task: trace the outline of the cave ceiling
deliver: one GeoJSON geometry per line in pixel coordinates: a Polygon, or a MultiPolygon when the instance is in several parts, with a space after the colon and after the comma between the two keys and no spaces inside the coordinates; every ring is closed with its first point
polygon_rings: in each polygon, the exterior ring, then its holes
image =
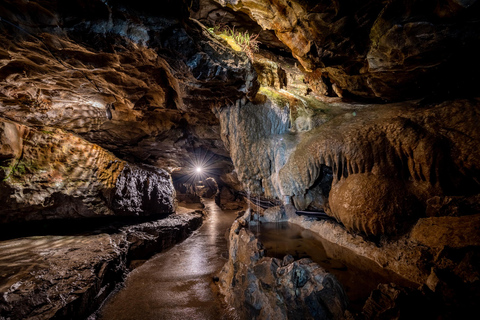
{"type": "Polygon", "coordinates": [[[233,105],[240,99],[253,98],[258,89],[257,74],[245,54],[231,50],[216,37],[212,37],[198,21],[208,26],[225,25],[259,34],[260,45],[265,55],[296,59],[295,69],[304,74],[305,89],[319,96],[335,93],[348,99],[379,102],[426,98],[443,99],[450,97],[471,96],[475,89],[474,75],[478,70],[479,6],[477,1],[444,0],[440,1],[355,1],[215,0],[169,1],[153,4],[149,1],[7,1],[0,1],[1,20],[0,25],[0,114],[4,119],[40,129],[61,128],[99,145],[126,160],[156,165],[172,172],[189,165],[192,153],[208,154],[229,171],[233,168],[220,134],[219,120],[211,110],[233,105]]]}
{"type": "Polygon", "coordinates": [[[195,154],[212,156],[225,166],[229,163],[228,154],[220,139],[218,121],[210,110],[214,106],[225,105],[256,91],[256,76],[251,65],[244,55],[228,49],[214,39],[197,23],[186,19],[188,12],[183,3],[171,1],[164,5],[170,9],[156,7],[152,11],[146,0],[133,5],[127,1],[75,1],[66,3],[62,1],[1,1],[0,8],[2,14],[0,60],[0,112],[4,119],[41,129],[60,128],[79,135],[127,160],[152,164],[174,171],[187,165],[195,154]]]}

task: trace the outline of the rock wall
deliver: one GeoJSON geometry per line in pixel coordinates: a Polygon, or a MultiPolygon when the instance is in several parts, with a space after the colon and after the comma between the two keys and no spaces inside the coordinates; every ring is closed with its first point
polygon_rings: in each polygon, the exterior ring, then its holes
{"type": "MultiPolygon", "coordinates": [[[[402,274],[408,274],[447,299],[453,296],[458,304],[478,297],[477,238],[480,158],[478,121],[479,104],[475,78],[480,70],[477,54],[480,2],[473,0],[312,1],[252,0],[135,1],[118,0],[54,1],[4,1],[0,3],[0,144],[0,202],[0,223],[33,220],[121,215],[161,215],[174,211],[174,191],[167,171],[182,175],[190,171],[192,150],[205,150],[219,158],[216,176],[238,192],[237,175],[247,194],[279,199],[300,209],[325,211],[351,233],[344,240],[331,237],[363,255],[370,255],[362,244],[391,246],[370,258],[402,274]],[[261,36],[264,49],[273,49],[252,63],[243,52],[236,52],[194,20],[187,19],[194,10],[198,19],[218,21],[224,12],[230,22],[249,24],[246,28],[265,29],[261,36]],[[134,165],[130,163],[145,163],[156,167],[134,165]],[[398,103],[371,104],[394,100],[398,103]],[[290,62],[289,53],[299,62],[290,62]]],[[[288,273],[310,263],[298,263],[291,267],[270,260],[268,267],[288,273]]],[[[259,311],[252,296],[243,296],[253,309],[259,311]]],[[[337,232],[336,227],[329,226],[321,231],[337,232]]],[[[268,312],[286,314],[275,307],[268,312]]]]}
{"type": "Polygon", "coordinates": [[[477,259],[480,240],[478,230],[480,226],[479,214],[460,216],[420,218],[411,231],[395,239],[383,238],[374,242],[346,230],[344,226],[330,219],[316,219],[297,215],[296,210],[292,205],[273,207],[266,210],[258,216],[246,216],[250,224],[285,221],[298,225],[317,234],[326,241],[346,249],[338,253],[330,248],[329,256],[339,259],[350,251],[359,256],[370,259],[383,268],[392,271],[413,283],[405,288],[406,283],[391,279],[388,283],[380,284],[376,290],[372,291],[370,297],[363,306],[362,310],[354,314],[354,319],[366,319],[393,318],[392,314],[414,318],[435,319],[442,316],[448,319],[467,318],[476,312],[476,301],[479,296],[479,279],[480,266],[477,259]],[[419,305],[423,306],[418,310],[419,305]]]}
{"type": "Polygon", "coordinates": [[[51,131],[34,129],[6,121],[1,122],[0,136],[3,142],[1,155],[2,161],[0,190],[3,205],[0,211],[0,223],[47,219],[101,217],[117,215],[130,216],[157,216],[175,212],[175,191],[169,174],[161,169],[133,165],[119,159],[109,152],[70,133],[57,129],[51,131]]]}
{"type": "Polygon", "coordinates": [[[212,106],[228,104],[245,96],[253,96],[258,88],[254,70],[246,55],[231,49],[199,24],[188,19],[188,2],[172,1],[155,4],[144,1],[137,2],[92,0],[84,4],[77,2],[50,1],[26,2],[5,1],[1,3],[0,41],[5,44],[0,50],[0,113],[4,118],[29,126],[48,126],[74,132],[132,162],[143,162],[173,171],[188,167],[187,155],[195,149],[204,149],[224,157],[229,157],[219,137],[219,122],[210,110],[212,106]]]}
{"type": "Polygon", "coordinates": [[[410,109],[400,106],[377,107],[355,111],[355,116],[347,115],[338,118],[311,132],[298,146],[287,164],[281,169],[279,174],[284,192],[289,190],[290,195],[301,196],[317,179],[321,165],[332,166],[334,178],[329,198],[330,212],[346,225],[348,229],[374,234],[382,234],[401,229],[402,220],[424,216],[427,203],[432,197],[459,196],[467,197],[479,193],[478,174],[478,162],[480,158],[475,146],[479,143],[480,133],[474,124],[478,110],[478,100],[462,100],[443,103],[439,105],[420,109],[410,109]],[[386,216],[380,217],[378,212],[383,212],[386,216]],[[393,223],[388,228],[386,223],[393,223]],[[350,117],[350,121],[344,117],[350,117]]]}
{"type": "Polygon", "coordinates": [[[283,166],[285,159],[284,155],[287,150],[282,145],[280,140],[283,134],[287,132],[289,127],[289,108],[283,108],[271,101],[259,105],[249,102],[238,101],[234,107],[219,109],[217,113],[221,124],[221,134],[226,147],[230,152],[239,180],[243,182],[247,190],[256,193],[265,193],[270,196],[274,196],[272,180],[275,173],[275,169],[283,166]],[[262,154],[261,157],[252,156],[262,154]]]}
{"type": "MultiPolygon", "coordinates": [[[[223,138],[230,150],[239,178],[252,192],[282,199],[288,202],[291,197],[297,209],[302,210],[312,206],[325,211],[339,220],[351,231],[374,235],[402,233],[419,218],[425,216],[430,204],[453,196],[462,197],[466,201],[480,191],[480,186],[478,182],[480,157],[476,147],[480,142],[480,132],[476,127],[479,104],[478,100],[457,100],[436,105],[420,106],[414,102],[388,105],[357,105],[355,109],[340,109],[340,115],[331,116],[321,123],[304,132],[295,132],[283,116],[293,111],[287,109],[281,113],[267,112],[262,110],[281,110],[271,101],[258,105],[240,105],[220,111],[223,138]],[[329,181],[326,168],[331,168],[333,176],[329,181]],[[325,189],[328,182],[332,180],[331,191],[325,189]],[[255,115],[251,115],[251,110],[255,110],[255,115]]],[[[467,210],[458,215],[470,214],[467,210]]]]}

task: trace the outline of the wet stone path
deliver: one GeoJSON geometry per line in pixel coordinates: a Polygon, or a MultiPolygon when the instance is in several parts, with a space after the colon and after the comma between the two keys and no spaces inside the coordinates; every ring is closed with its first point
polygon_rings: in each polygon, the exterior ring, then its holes
{"type": "Polygon", "coordinates": [[[130,273],[123,288],[110,298],[99,312],[97,319],[102,320],[169,319],[180,319],[184,320],[195,319],[233,319],[232,315],[226,311],[216,291],[216,286],[213,281],[213,277],[217,275],[226,261],[228,255],[227,242],[225,238],[225,232],[230,227],[236,216],[235,211],[223,211],[211,200],[207,199],[204,204],[209,213],[201,228],[194,232],[188,239],[165,252],[158,254],[130,273]]]}

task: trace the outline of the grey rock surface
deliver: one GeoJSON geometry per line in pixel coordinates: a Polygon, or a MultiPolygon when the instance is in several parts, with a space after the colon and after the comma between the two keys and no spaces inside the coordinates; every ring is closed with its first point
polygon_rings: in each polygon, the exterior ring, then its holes
{"type": "Polygon", "coordinates": [[[220,288],[228,303],[239,311],[245,319],[255,318],[260,319],[343,319],[348,306],[348,299],[342,286],[334,276],[309,259],[301,259],[296,261],[290,256],[285,257],[283,261],[275,258],[266,257],[262,245],[248,229],[244,216],[236,220],[231,227],[229,235],[229,260],[225,265],[220,275],[220,288]]]}

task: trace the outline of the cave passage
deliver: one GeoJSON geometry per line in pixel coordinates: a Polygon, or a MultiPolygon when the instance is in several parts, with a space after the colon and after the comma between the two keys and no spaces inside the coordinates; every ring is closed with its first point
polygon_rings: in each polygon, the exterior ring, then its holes
{"type": "Polygon", "coordinates": [[[225,232],[231,225],[236,216],[235,211],[222,211],[211,199],[203,199],[208,215],[202,227],[186,240],[168,251],[157,255],[130,273],[123,289],[110,299],[99,313],[99,319],[103,320],[140,319],[231,319],[216,292],[216,285],[213,281],[213,277],[219,272],[228,257],[227,244],[225,237],[225,232]]]}
{"type": "Polygon", "coordinates": [[[326,1],[304,0],[75,0],[0,0],[0,247],[0,320],[201,319],[327,319],[338,320],[411,319],[434,320],[480,319],[480,98],[479,83],[480,0],[348,0],[326,1]],[[206,206],[203,214],[197,205],[205,198],[206,206]],[[271,231],[265,223],[278,223],[271,231]]]}

